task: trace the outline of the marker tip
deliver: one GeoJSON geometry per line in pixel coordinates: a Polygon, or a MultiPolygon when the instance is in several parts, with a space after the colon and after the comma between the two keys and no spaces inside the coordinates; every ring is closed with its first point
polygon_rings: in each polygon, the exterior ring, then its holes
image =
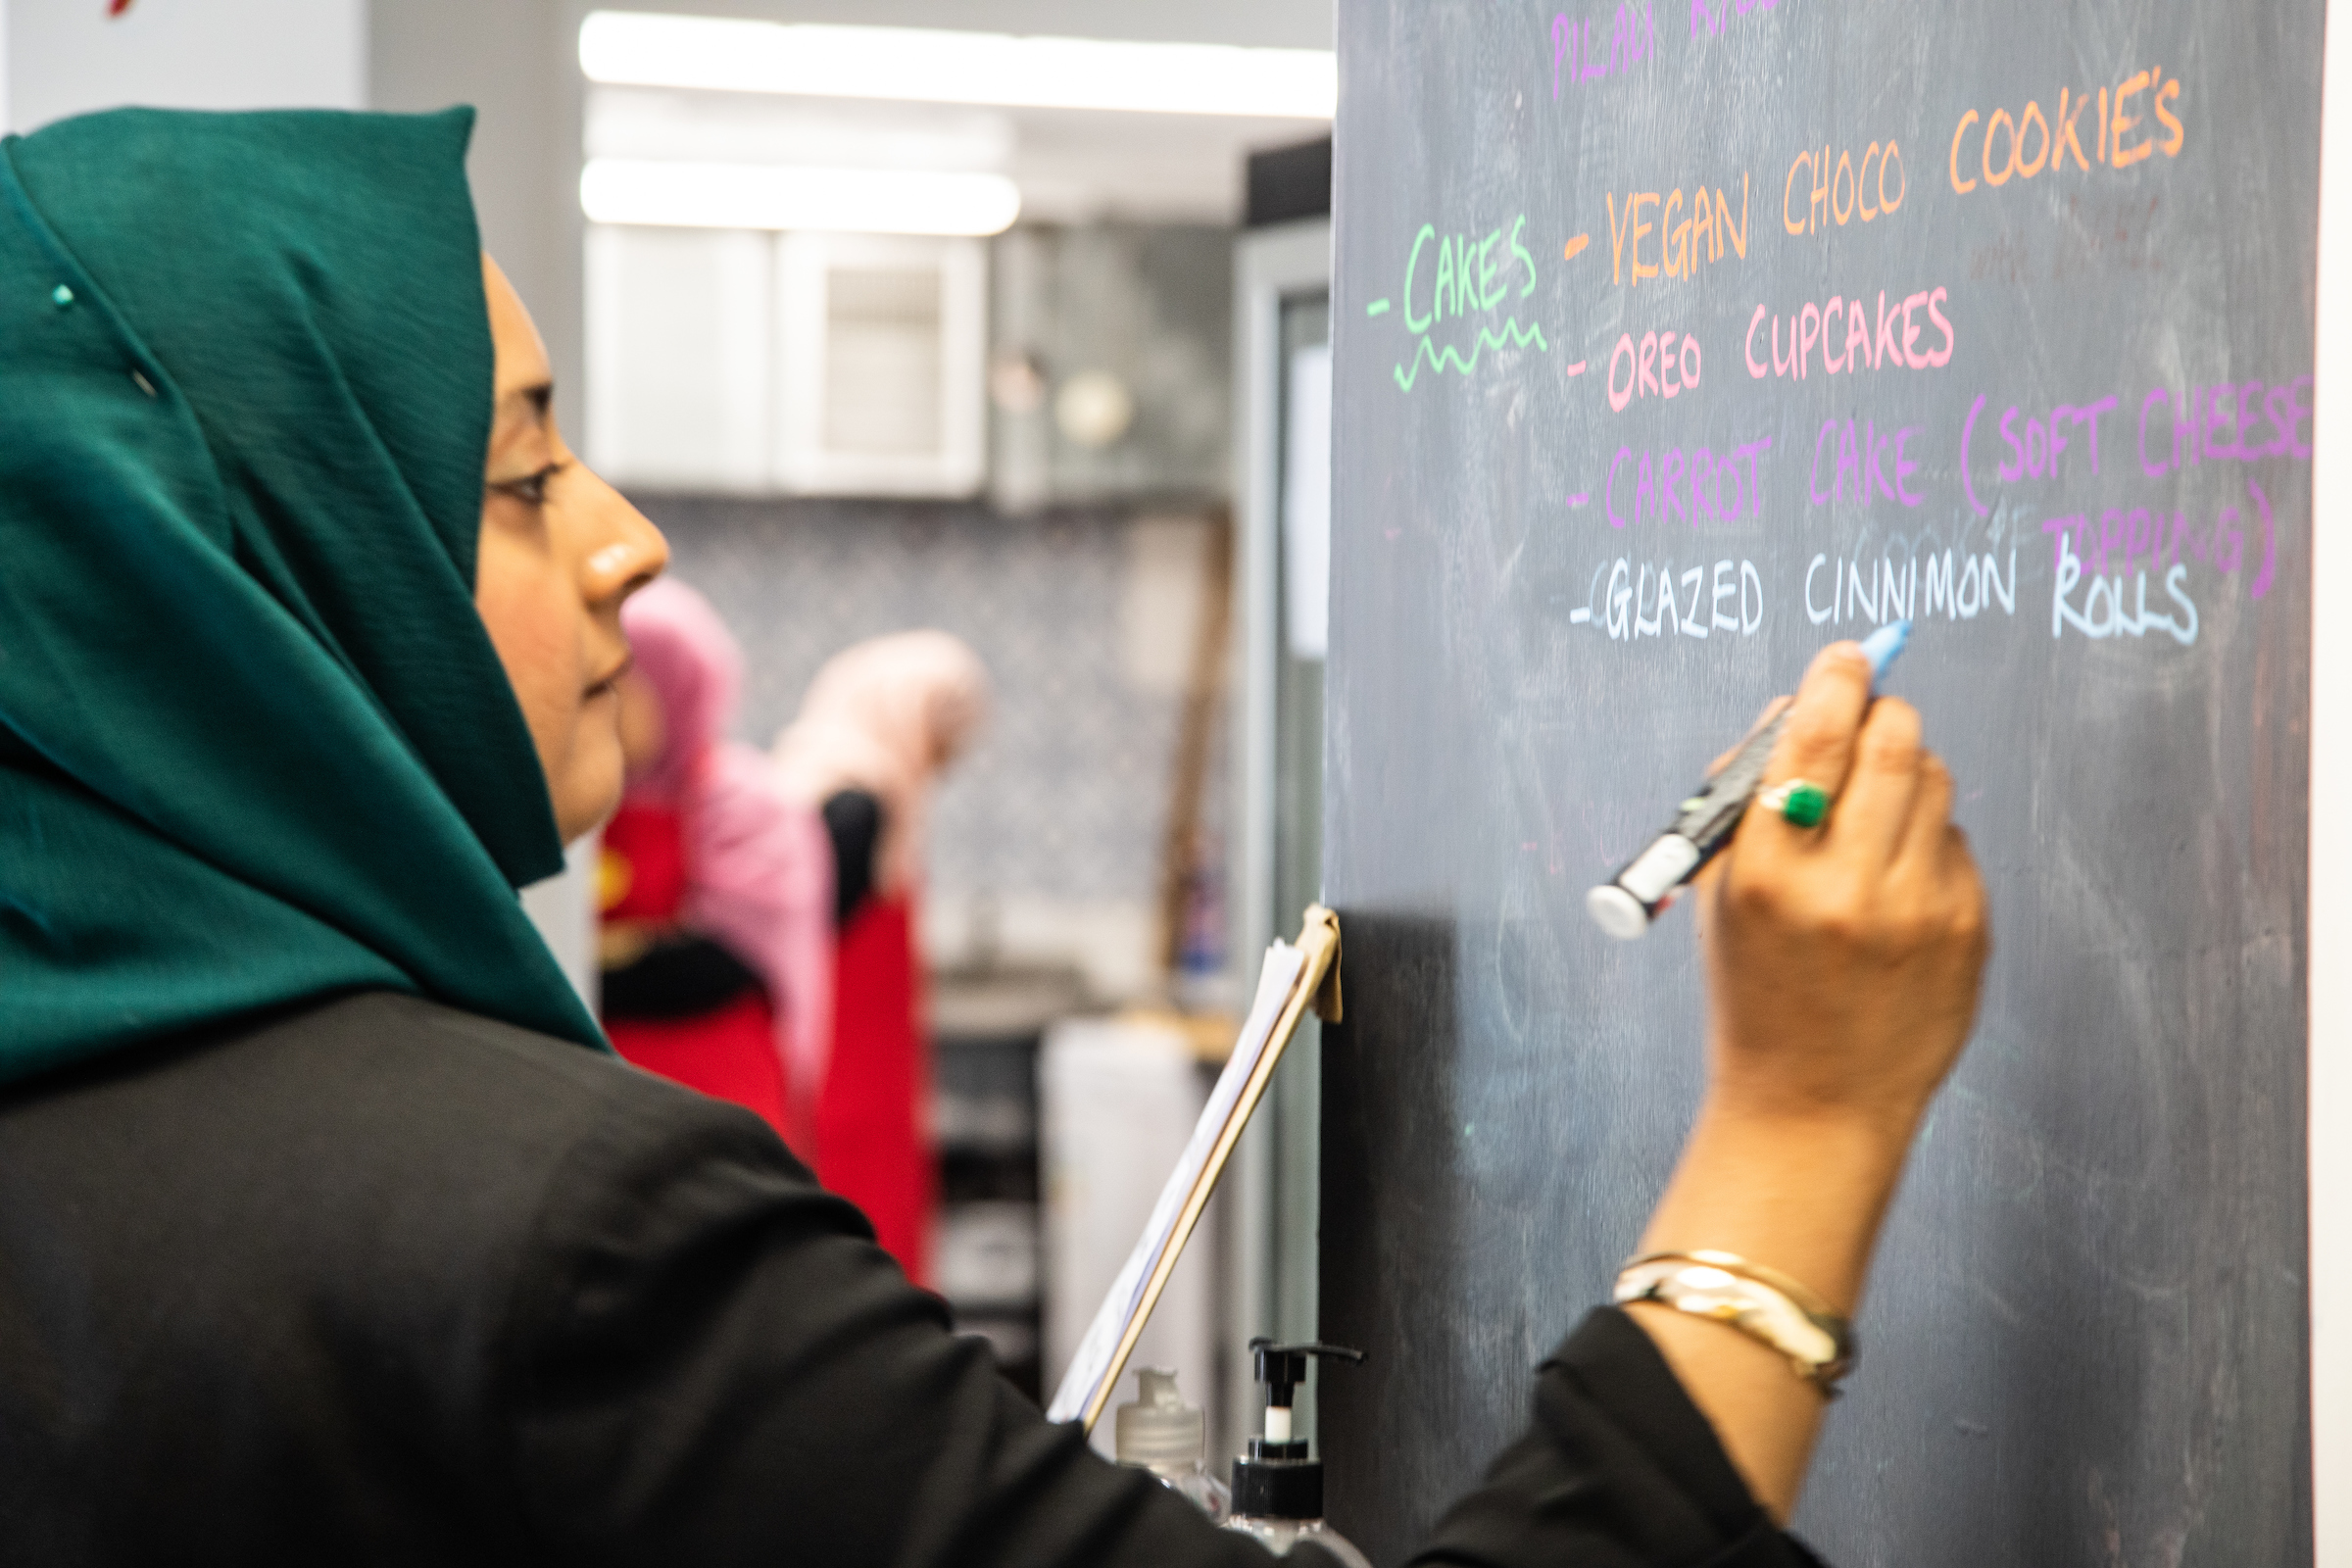
{"type": "Polygon", "coordinates": [[[1906,646],[1913,624],[1908,618],[1882,625],[1862,640],[1860,648],[1871,664],[1874,678],[1883,673],[1906,646]]]}

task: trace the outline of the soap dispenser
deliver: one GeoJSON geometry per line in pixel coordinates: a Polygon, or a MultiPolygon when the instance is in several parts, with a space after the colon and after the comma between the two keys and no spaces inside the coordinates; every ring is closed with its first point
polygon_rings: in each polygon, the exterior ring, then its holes
{"type": "Polygon", "coordinates": [[[1138,1369],[1138,1400],[1118,1406],[1114,1416],[1115,1457],[1119,1464],[1146,1469],[1220,1524],[1229,1516],[1230,1493],[1208,1470],[1203,1462],[1205,1426],[1200,1408],[1183,1403],[1173,1370],[1138,1369]]]}
{"type": "Polygon", "coordinates": [[[1323,1521],[1323,1469],[1321,1461],[1309,1457],[1307,1441],[1292,1437],[1293,1392],[1305,1379],[1308,1356],[1361,1363],[1365,1358],[1361,1351],[1319,1344],[1277,1345],[1261,1337],[1251,1341],[1255,1380],[1267,1389],[1263,1436],[1250,1440],[1248,1456],[1233,1463],[1233,1515],[1224,1528],[1251,1535],[1277,1555],[1288,1555],[1299,1544],[1311,1543],[1348,1568],[1371,1568],[1368,1558],[1323,1521]]]}

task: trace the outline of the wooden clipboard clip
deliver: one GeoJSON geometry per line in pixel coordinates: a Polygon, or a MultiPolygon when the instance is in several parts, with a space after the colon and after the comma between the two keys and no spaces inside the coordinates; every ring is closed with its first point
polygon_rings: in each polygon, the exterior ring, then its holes
{"type": "Polygon", "coordinates": [[[1305,912],[1299,946],[1307,946],[1307,933],[1319,925],[1328,928],[1330,949],[1328,963],[1313,998],[1313,1010],[1324,1023],[1343,1022],[1344,1010],[1342,987],[1342,947],[1339,921],[1335,912],[1319,905],[1310,906],[1305,912]]]}

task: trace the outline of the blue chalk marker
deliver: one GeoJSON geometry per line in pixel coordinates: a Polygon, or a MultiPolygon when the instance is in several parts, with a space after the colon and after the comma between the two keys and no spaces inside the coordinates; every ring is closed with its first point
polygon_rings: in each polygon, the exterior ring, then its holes
{"type": "MultiPolygon", "coordinates": [[[[1637,940],[1673,902],[1690,878],[1729,843],[1760,787],[1762,772],[1787,720],[1787,709],[1748,736],[1728,763],[1681,805],[1676,820],[1615,877],[1588,893],[1587,909],[1605,933],[1621,940],[1637,940]]],[[[1912,622],[1903,619],[1881,627],[1860,642],[1861,650],[1871,666],[1874,685],[1906,645],[1912,622]]]]}

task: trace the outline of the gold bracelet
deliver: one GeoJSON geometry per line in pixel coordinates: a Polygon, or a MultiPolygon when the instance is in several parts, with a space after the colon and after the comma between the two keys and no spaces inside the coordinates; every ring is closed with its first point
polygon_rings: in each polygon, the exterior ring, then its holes
{"type": "Polygon", "coordinates": [[[1851,1324],[1823,1298],[1789,1276],[1726,1251],[1702,1250],[1651,1253],[1627,1262],[1617,1278],[1612,1298],[1618,1306],[1645,1300],[1730,1325],[1788,1357],[1795,1371],[1829,1399],[1838,1396],[1837,1383],[1850,1373],[1859,1354],[1851,1324]]]}

